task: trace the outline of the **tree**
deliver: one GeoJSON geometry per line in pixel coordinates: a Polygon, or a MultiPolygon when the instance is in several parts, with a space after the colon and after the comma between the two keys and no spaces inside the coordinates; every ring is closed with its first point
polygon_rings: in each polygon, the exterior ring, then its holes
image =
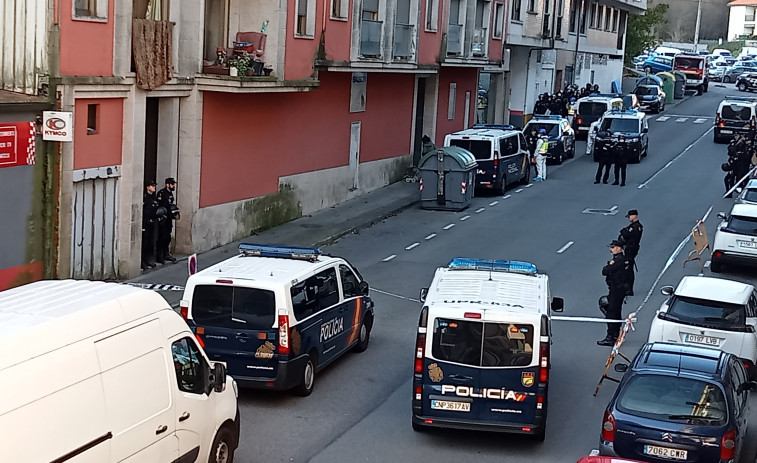
{"type": "Polygon", "coordinates": [[[625,63],[631,63],[634,57],[638,55],[645,50],[655,45],[658,41],[655,31],[656,27],[667,22],[666,15],[668,8],[668,4],[660,3],[646,10],[645,14],[641,15],[629,15],[627,23],[626,34],[625,63]]]}

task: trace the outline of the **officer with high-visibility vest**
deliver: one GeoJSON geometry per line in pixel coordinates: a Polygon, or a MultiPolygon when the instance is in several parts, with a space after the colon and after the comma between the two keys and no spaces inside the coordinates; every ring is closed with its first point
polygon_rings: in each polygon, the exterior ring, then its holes
{"type": "Polygon", "coordinates": [[[537,147],[535,155],[535,161],[537,172],[537,176],[533,181],[540,182],[546,180],[547,175],[546,166],[547,155],[549,147],[549,143],[545,129],[542,128],[538,130],[539,136],[537,143],[537,147]]]}

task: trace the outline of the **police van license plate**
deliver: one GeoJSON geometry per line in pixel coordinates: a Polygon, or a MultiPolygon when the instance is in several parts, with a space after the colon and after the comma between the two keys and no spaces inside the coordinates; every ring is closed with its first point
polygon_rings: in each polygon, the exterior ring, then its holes
{"type": "Polygon", "coordinates": [[[738,240],[738,243],[740,247],[744,248],[757,249],[757,242],[751,241],[746,241],[738,240]]]}
{"type": "Polygon", "coordinates": [[[720,133],[723,134],[731,134],[734,132],[731,130],[721,130],[720,133]]]}
{"type": "Polygon", "coordinates": [[[690,334],[685,334],[684,342],[690,343],[699,344],[710,346],[719,347],[720,339],[713,337],[700,335],[690,334]]]}
{"type": "Polygon", "coordinates": [[[431,408],[433,409],[442,410],[457,411],[470,412],[470,403],[466,402],[443,401],[439,400],[431,400],[431,408]]]}
{"type": "Polygon", "coordinates": [[[674,449],[656,446],[648,445],[644,445],[644,454],[660,457],[679,460],[687,460],[687,450],[674,449]]]}

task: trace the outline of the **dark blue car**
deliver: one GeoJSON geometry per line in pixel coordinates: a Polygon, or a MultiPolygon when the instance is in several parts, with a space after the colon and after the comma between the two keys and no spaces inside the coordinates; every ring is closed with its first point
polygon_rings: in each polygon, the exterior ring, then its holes
{"type": "Polygon", "coordinates": [[[626,371],[604,414],[600,443],[600,454],[653,462],[732,463],[738,460],[747,429],[748,394],[756,384],[748,380],[746,371],[736,356],[715,349],[670,343],[651,343],[643,346],[630,366],[623,364],[616,365],[616,371],[626,371]]]}

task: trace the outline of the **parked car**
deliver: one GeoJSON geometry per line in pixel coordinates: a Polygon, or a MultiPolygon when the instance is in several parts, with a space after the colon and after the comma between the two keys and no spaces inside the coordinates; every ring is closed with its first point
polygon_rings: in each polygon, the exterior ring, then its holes
{"type": "Polygon", "coordinates": [[[579,99],[576,104],[577,111],[573,121],[572,126],[575,131],[576,138],[586,138],[592,123],[600,119],[604,113],[613,109],[622,110],[624,106],[624,100],[617,94],[593,94],[579,99]]]}
{"type": "Polygon", "coordinates": [[[739,76],[745,72],[757,72],[757,61],[738,61],[731,66],[726,69],[723,74],[722,81],[725,83],[735,82],[738,76],[739,76]]]}
{"type": "Polygon", "coordinates": [[[717,56],[732,57],[732,52],[726,49],[716,49],[714,50],[713,50],[712,54],[717,56]]]}
{"type": "Polygon", "coordinates": [[[757,127],[757,98],[734,96],[726,96],[721,102],[716,112],[714,133],[713,139],[715,143],[726,143],[732,139],[735,133],[748,133],[757,127]]]}
{"type": "Polygon", "coordinates": [[[603,115],[600,123],[596,128],[594,144],[594,161],[599,162],[599,153],[612,147],[615,143],[619,142],[619,135],[624,135],[629,163],[639,163],[648,153],[648,121],[643,112],[631,110],[612,110],[603,115]]]}
{"type": "Polygon", "coordinates": [[[757,205],[757,179],[752,179],[748,181],[746,186],[738,196],[736,199],[736,203],[747,204],[752,204],[757,205]]]}
{"type": "Polygon", "coordinates": [[[757,71],[753,72],[745,72],[740,75],[737,79],[735,84],[738,89],[743,92],[757,90],[757,71]]]}
{"type": "Polygon", "coordinates": [[[715,349],[666,343],[650,343],[643,346],[630,365],[617,364],[614,370],[625,373],[604,414],[600,440],[600,454],[653,461],[674,461],[710,463],[738,462],[747,434],[747,420],[749,409],[748,395],[755,387],[755,383],[748,380],[746,370],[734,355],[715,349]]]}
{"type": "Polygon", "coordinates": [[[648,110],[657,113],[663,111],[665,107],[666,94],[658,85],[640,85],[635,88],[633,92],[638,98],[640,101],[640,109],[646,111],[648,110]]]}
{"type": "Polygon", "coordinates": [[[654,56],[646,60],[641,68],[647,73],[655,73],[669,71],[673,69],[672,65],[673,59],[672,57],[664,56],[654,56]]]}
{"type": "Polygon", "coordinates": [[[727,215],[721,212],[717,216],[723,220],[717,228],[712,245],[711,271],[716,273],[722,271],[723,265],[729,263],[757,264],[757,205],[747,204],[734,204],[731,210],[727,215]]]}
{"type": "Polygon", "coordinates": [[[575,154],[575,133],[567,119],[557,115],[535,115],[527,124],[522,131],[524,135],[530,134],[532,129],[538,130],[545,129],[549,142],[549,149],[547,153],[547,160],[558,164],[562,164],[564,159],[569,158],[573,158],[575,154]]]}
{"type": "Polygon", "coordinates": [[[580,458],[577,463],[644,463],[637,460],[619,458],[613,457],[594,455],[586,456],[580,458]]]}
{"type": "Polygon", "coordinates": [[[728,66],[725,61],[715,62],[711,63],[710,67],[708,72],[710,80],[717,81],[722,81],[723,75],[728,66]]]}

